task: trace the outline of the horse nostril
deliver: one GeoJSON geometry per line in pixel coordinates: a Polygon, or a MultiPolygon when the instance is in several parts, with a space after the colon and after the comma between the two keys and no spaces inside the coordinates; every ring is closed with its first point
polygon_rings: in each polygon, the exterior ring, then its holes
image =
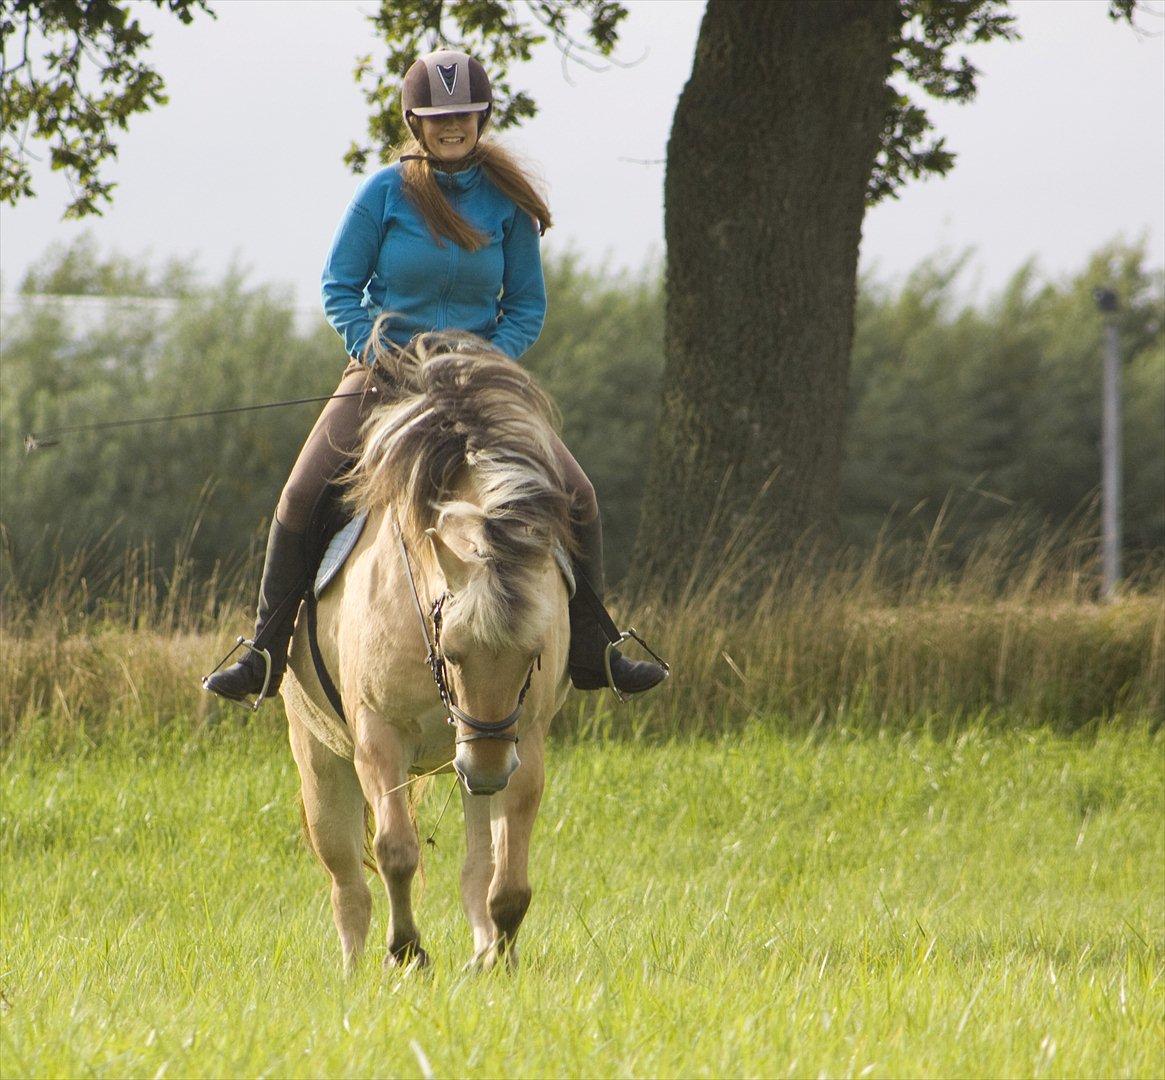
{"type": "Polygon", "coordinates": [[[512,752],[507,763],[506,776],[503,782],[503,786],[513,774],[521,764],[520,759],[516,752],[512,752]]]}

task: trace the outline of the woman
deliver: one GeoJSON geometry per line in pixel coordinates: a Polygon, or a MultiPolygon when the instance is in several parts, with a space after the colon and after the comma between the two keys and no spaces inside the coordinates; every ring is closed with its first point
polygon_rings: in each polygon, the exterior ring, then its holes
{"type": "MultiPolygon", "coordinates": [[[[302,449],[280,499],[269,536],[253,646],[241,660],[203,680],[207,690],[238,701],[263,690],[267,671],[260,649],[269,652],[271,664],[267,693],[274,693],[282,680],[296,611],[311,575],[303,539],[322,489],[358,448],[360,425],[377,399],[369,367],[374,320],[381,310],[393,313],[380,332],[402,347],[420,332],[448,329],[467,330],[489,341],[516,361],[537,339],[544,320],[546,301],[538,239],[551,224],[549,211],[518,164],[496,144],[478,142],[492,110],[491,85],[482,64],[460,52],[444,49],[419,58],[405,74],[401,107],[413,137],[398,161],[363,182],[339,225],[323,273],[322,292],[326,318],[342,337],[351,360],[336,393],[323,410],[302,449]]],[[[597,689],[607,685],[603,657],[611,624],[600,604],[604,586],[601,524],[593,486],[561,442],[557,454],[574,503],[580,553],[575,568],[580,586],[571,602],[570,674],[577,689],[597,689]]],[[[661,682],[667,671],[655,663],[628,660],[613,650],[611,668],[614,685],[623,693],[639,693],[661,682]]]]}

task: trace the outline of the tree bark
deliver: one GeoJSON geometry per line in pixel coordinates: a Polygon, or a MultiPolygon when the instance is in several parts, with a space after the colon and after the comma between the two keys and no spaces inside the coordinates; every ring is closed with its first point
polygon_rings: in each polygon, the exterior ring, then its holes
{"type": "Polygon", "coordinates": [[[692,73],[678,102],[668,146],[665,189],[666,311],[664,395],[634,564],[651,584],[671,594],[689,578],[698,547],[706,569],[721,565],[734,530],[756,539],[748,568],[755,569],[809,532],[828,540],[836,534],[847,378],[853,331],[857,265],[866,190],[888,106],[887,78],[901,28],[896,0],[709,0],[698,39],[692,73]]]}

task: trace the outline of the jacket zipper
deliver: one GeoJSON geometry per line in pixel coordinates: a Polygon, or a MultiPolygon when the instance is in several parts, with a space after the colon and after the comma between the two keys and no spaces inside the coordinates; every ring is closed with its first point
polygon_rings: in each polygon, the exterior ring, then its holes
{"type": "MultiPolygon", "coordinates": [[[[438,328],[447,329],[449,301],[450,301],[459,260],[459,250],[457,244],[449,238],[449,257],[445,284],[439,299],[438,310],[438,328]]],[[[454,187],[452,201],[455,212],[461,215],[460,194],[454,187]]]]}

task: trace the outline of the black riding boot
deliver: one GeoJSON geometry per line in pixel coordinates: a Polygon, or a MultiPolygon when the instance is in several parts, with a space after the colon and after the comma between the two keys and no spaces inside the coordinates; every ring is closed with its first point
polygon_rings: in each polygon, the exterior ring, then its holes
{"type": "MultiPolygon", "coordinates": [[[[594,521],[586,525],[576,525],[580,552],[573,565],[576,579],[576,591],[569,604],[570,632],[569,670],[573,685],[580,690],[597,690],[608,686],[603,657],[607,643],[618,641],[618,632],[603,605],[605,589],[601,520],[597,515],[594,521]]],[[[668,671],[658,663],[626,659],[616,648],[611,651],[611,674],[615,687],[623,694],[641,693],[655,686],[668,676],[668,671]]]]}
{"type": "MultiPolygon", "coordinates": [[[[309,573],[303,535],[291,532],[275,520],[270,531],[260,590],[254,641],[257,649],[267,649],[271,659],[270,679],[267,686],[267,694],[272,695],[277,691],[286,668],[288,648],[300,600],[307,589],[309,573]]],[[[262,655],[251,648],[243,658],[229,667],[204,679],[203,684],[207,690],[232,700],[243,700],[262,691],[267,667],[262,655]]]]}

